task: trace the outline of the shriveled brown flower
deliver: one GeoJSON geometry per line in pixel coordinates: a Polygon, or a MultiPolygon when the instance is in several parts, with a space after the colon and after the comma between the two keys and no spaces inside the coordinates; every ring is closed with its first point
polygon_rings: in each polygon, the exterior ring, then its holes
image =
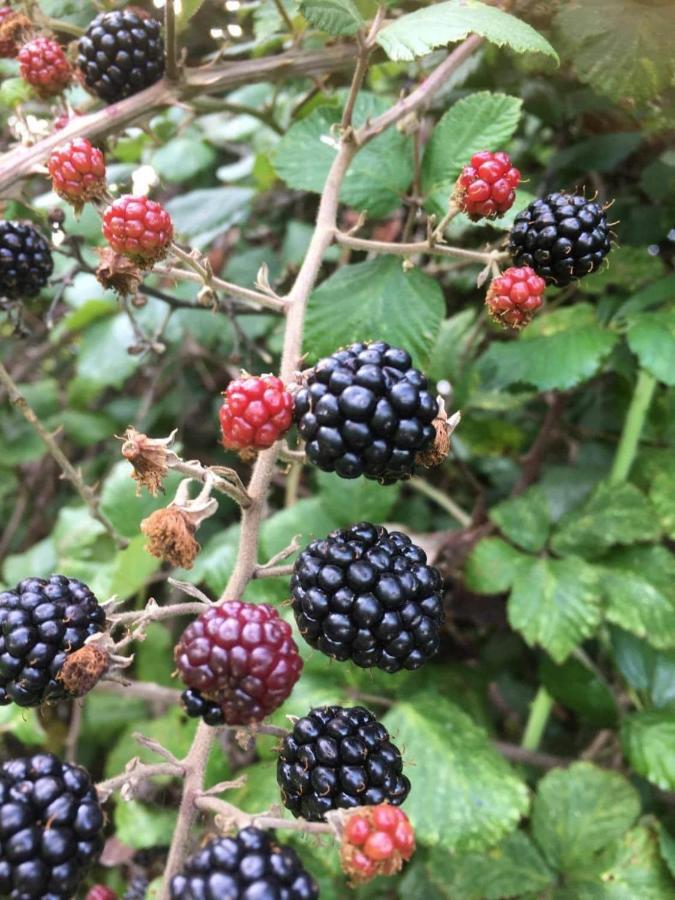
{"type": "Polygon", "coordinates": [[[168,507],[157,510],[141,522],[141,530],[149,540],[145,548],[154,556],[168,562],[172,565],[189,569],[193,564],[195,558],[201,547],[194,536],[196,527],[191,518],[189,513],[174,505],[168,507]]]}
{"type": "Polygon", "coordinates": [[[146,487],[150,494],[154,496],[164,492],[163,481],[167,474],[168,468],[167,460],[170,452],[168,448],[173,440],[173,434],[167,438],[153,439],[138,431],[133,427],[129,427],[123,438],[122,454],[133,466],[132,478],[138,482],[137,494],[141,494],[141,487],[146,487]]]}
{"type": "Polygon", "coordinates": [[[143,278],[143,273],[141,268],[124,255],[117,253],[110,247],[105,247],[97,250],[101,260],[96,271],[96,277],[100,284],[105,288],[114,290],[117,294],[123,297],[136,293],[143,278]]]}
{"type": "Polygon", "coordinates": [[[58,675],[58,679],[70,695],[74,697],[81,697],[91,691],[110,666],[110,657],[104,649],[93,642],[84,646],[78,650],[68,655],[58,675]]]}
{"type": "Polygon", "coordinates": [[[456,413],[449,422],[444,405],[440,404],[438,416],[432,421],[436,434],[433,444],[425,450],[417,454],[416,459],[417,463],[427,468],[432,468],[438,466],[446,459],[450,451],[451,435],[459,421],[459,417],[456,413]]]}
{"type": "Polygon", "coordinates": [[[21,13],[15,12],[7,15],[3,18],[0,27],[0,56],[10,58],[16,56],[19,47],[33,28],[31,20],[21,13]]]}

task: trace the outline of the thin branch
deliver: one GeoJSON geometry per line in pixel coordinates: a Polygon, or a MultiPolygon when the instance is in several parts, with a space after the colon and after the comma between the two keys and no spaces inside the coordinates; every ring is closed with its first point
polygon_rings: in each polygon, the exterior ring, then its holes
{"type": "Polygon", "coordinates": [[[184,770],[182,766],[167,762],[150,764],[142,764],[136,758],[129,763],[125,772],[97,784],[96,789],[99,796],[104,800],[117,790],[129,787],[132,791],[141,783],[152,777],[161,776],[175,776],[182,775],[184,770]]]}
{"type": "Polygon", "coordinates": [[[413,489],[426,496],[447,512],[453,519],[459,523],[462,528],[466,528],[470,526],[472,521],[471,517],[448,496],[418,476],[414,476],[406,483],[413,489]]]}
{"type": "Polygon", "coordinates": [[[294,567],[293,563],[287,565],[271,566],[264,566],[256,568],[253,577],[258,579],[293,575],[294,567]]]}
{"type": "Polygon", "coordinates": [[[230,803],[220,798],[204,794],[196,798],[196,807],[213,813],[227,822],[235,824],[238,829],[253,826],[263,829],[284,829],[311,833],[336,834],[336,828],[329,823],[309,822],[303,819],[288,819],[269,815],[265,813],[255,814],[246,813],[230,803]]]}
{"type": "Polygon", "coordinates": [[[494,740],[493,745],[498,752],[506,758],[515,763],[530,765],[537,768],[550,769],[559,767],[564,768],[571,764],[573,760],[533,750],[528,750],[522,747],[508,743],[494,740]]]}
{"type": "Polygon", "coordinates": [[[236,472],[228,467],[214,466],[205,466],[200,462],[195,460],[187,461],[180,458],[174,453],[169,453],[167,457],[167,467],[172,470],[204,484],[210,483],[212,488],[229,496],[244,508],[250,505],[250,499],[236,472]]]}
{"type": "Polygon", "coordinates": [[[536,438],[529,449],[521,458],[521,475],[511,491],[511,496],[516,497],[522,494],[537,480],[548,449],[554,437],[557,425],[568,399],[564,393],[553,391],[545,394],[544,398],[548,406],[548,409],[536,438]]]}
{"type": "Polygon", "coordinates": [[[409,243],[387,242],[358,238],[340,231],[335,231],[335,239],[338,244],[358,250],[377,253],[410,256],[418,254],[437,255],[452,257],[473,261],[486,265],[492,262],[508,258],[508,254],[493,250],[485,251],[477,251],[424,241],[413,242],[409,243]]]}
{"type": "Polygon", "coordinates": [[[164,265],[156,265],[153,269],[153,274],[159,274],[179,280],[189,281],[200,284],[205,287],[224,292],[235,298],[278,313],[283,313],[287,307],[284,301],[262,292],[240,286],[234,283],[222,279],[203,271],[192,271],[164,265]]]}
{"type": "Polygon", "coordinates": [[[111,627],[116,627],[120,625],[135,625],[164,620],[185,615],[200,615],[207,608],[206,604],[199,602],[184,602],[186,603],[172,604],[167,606],[149,605],[142,610],[137,610],[111,614],[107,617],[111,623],[111,627]]]}
{"type": "Polygon", "coordinates": [[[46,429],[13,380],[6,368],[0,362],[0,381],[6,389],[10,402],[23,416],[36,432],[45,445],[48,451],[58,464],[67,480],[71,482],[88,508],[93,518],[100,522],[118,547],[123,548],[128,545],[128,541],[121,535],[117,531],[106,515],[100,510],[99,499],[94,490],[85,483],[80,473],[74,467],[62,451],[52,434],[46,429]]]}
{"type": "Polygon", "coordinates": [[[178,63],[177,38],[175,12],[175,8],[173,0],[165,0],[164,11],[164,35],[165,49],[165,69],[167,81],[174,82],[178,80],[178,63]]]}
{"type": "Polygon", "coordinates": [[[173,706],[180,700],[181,691],[150,682],[120,680],[116,681],[105,679],[98,682],[94,690],[106,693],[122,694],[144,700],[164,706],[173,706]]]}

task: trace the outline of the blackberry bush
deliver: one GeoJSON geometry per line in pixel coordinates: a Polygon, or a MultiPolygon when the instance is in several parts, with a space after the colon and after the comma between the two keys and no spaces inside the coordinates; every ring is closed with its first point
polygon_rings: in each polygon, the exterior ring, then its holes
{"type": "Polygon", "coordinates": [[[301,634],[310,645],[338,660],[350,660],[364,668],[377,667],[391,673],[421,666],[438,651],[443,613],[440,572],[426,563],[426,554],[406,535],[367,523],[361,523],[348,528],[335,531],[324,539],[313,542],[301,552],[295,564],[291,587],[294,614],[301,634]]]}

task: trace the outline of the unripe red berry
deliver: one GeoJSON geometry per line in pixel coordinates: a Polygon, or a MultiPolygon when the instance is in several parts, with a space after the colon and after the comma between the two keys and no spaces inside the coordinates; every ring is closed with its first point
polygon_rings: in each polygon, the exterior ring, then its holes
{"type": "Polygon", "coordinates": [[[173,226],[170,215],[160,204],[143,196],[137,197],[125,194],[107,207],[103,215],[103,234],[113,250],[128,257],[141,265],[150,265],[166,257],[173,236],[173,226]]]}
{"type": "Polygon", "coordinates": [[[87,893],[85,900],[118,900],[118,896],[117,893],[106,886],[102,885],[95,885],[87,893]]]}
{"type": "Polygon", "coordinates": [[[71,80],[72,72],[70,64],[62,48],[58,42],[52,39],[44,37],[38,37],[25,44],[20,50],[18,54],[21,75],[34,89],[39,96],[46,98],[59,94],[67,87],[71,80]]]}
{"type": "Polygon", "coordinates": [[[456,183],[453,200],[473,221],[483,218],[495,218],[504,214],[515,202],[515,190],[520,180],[520,172],[512,166],[509,155],[502,151],[493,153],[489,151],[480,151],[472,156],[470,164],[463,168],[456,183]]]}
{"type": "Polygon", "coordinates": [[[486,297],[486,305],[493,320],[513,329],[521,329],[531,321],[535,313],[543,304],[543,295],[546,284],[544,279],[536,274],[530,267],[510,267],[492,281],[486,297]]]}
{"type": "Polygon", "coordinates": [[[70,143],[54,150],[48,162],[48,167],[54,191],[78,210],[86,202],[104,195],[106,188],[106,169],[103,153],[85,138],[77,138],[70,143]]]}
{"type": "Polygon", "coordinates": [[[378,875],[390,875],[399,871],[404,861],[409,860],[415,849],[414,831],[405,813],[399,808],[386,803],[375,806],[364,807],[349,813],[344,827],[340,855],[343,869],[356,884],[365,882],[378,875]]]}
{"type": "Polygon", "coordinates": [[[212,724],[240,725],[260,721],[276,709],[287,699],[300,675],[303,663],[292,637],[291,626],[269,605],[230,601],[209,608],[187,627],[175,649],[175,658],[180,675],[188,688],[183,698],[188,713],[202,716],[212,724]],[[212,712],[208,707],[216,703],[223,715],[221,723],[212,720],[212,712]]]}
{"type": "Polygon", "coordinates": [[[81,115],[80,111],[74,110],[67,112],[56,117],[53,122],[53,127],[54,131],[59,131],[66,127],[73,119],[81,115]]]}
{"type": "Polygon", "coordinates": [[[268,449],[288,431],[292,423],[294,403],[292,395],[287,391],[282,381],[273,375],[245,376],[231,381],[224,393],[224,402],[220,412],[220,421],[224,447],[231,450],[268,449]]]}

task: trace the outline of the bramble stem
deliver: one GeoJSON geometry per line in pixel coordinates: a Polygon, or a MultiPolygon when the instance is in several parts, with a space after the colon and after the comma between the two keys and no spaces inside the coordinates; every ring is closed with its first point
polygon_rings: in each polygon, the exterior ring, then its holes
{"type": "Polygon", "coordinates": [[[540,686],[531,706],[528,718],[521,742],[522,750],[537,751],[544,733],[553,704],[553,699],[544,687],[540,686]]]}
{"type": "Polygon", "coordinates": [[[640,369],[631,401],[629,406],[609,477],[609,483],[615,485],[621,483],[627,479],[638,451],[640,439],[647,415],[657,384],[656,379],[644,369],[640,369]]]}
{"type": "Polygon", "coordinates": [[[182,251],[178,253],[175,247],[173,251],[175,255],[192,267],[191,271],[165,265],[154,265],[153,273],[163,275],[177,279],[194,282],[217,291],[222,291],[238,299],[270,310],[279,313],[283,313],[286,307],[284,301],[262,292],[240,286],[232,282],[227,281],[207,272],[194,260],[182,251]]]}
{"type": "Polygon", "coordinates": [[[164,11],[164,26],[165,56],[165,70],[167,81],[174,82],[178,80],[177,49],[177,39],[175,15],[175,8],[173,0],[165,0],[164,11]]]}
{"type": "Polygon", "coordinates": [[[387,242],[358,238],[336,230],[335,239],[338,244],[358,250],[377,253],[410,256],[417,254],[438,255],[464,259],[485,265],[497,261],[508,258],[508,254],[495,251],[478,251],[423,241],[405,243],[387,242]]]}

